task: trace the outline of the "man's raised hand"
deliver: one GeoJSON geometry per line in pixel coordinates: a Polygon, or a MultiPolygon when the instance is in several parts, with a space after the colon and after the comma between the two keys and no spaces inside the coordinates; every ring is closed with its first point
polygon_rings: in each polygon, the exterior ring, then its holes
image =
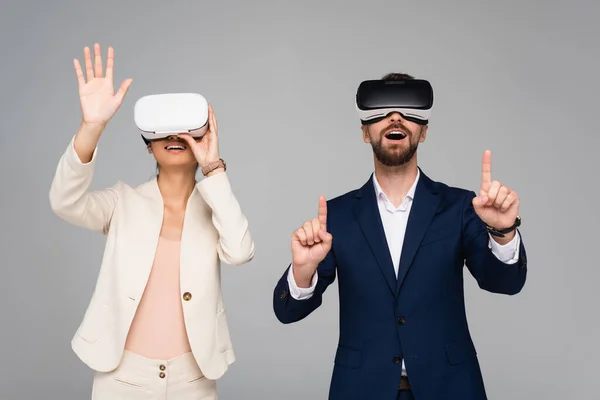
{"type": "Polygon", "coordinates": [[[298,229],[293,234],[291,239],[292,261],[294,276],[298,286],[305,287],[310,286],[310,282],[318,266],[323,260],[331,249],[332,243],[332,235],[327,230],[327,203],[325,197],[321,196],[319,199],[318,216],[306,222],[298,229]]]}
{"type": "Polygon", "coordinates": [[[491,174],[491,152],[487,149],[482,156],[482,178],[478,197],[473,198],[473,205],[476,213],[487,225],[497,229],[509,228],[514,224],[519,212],[519,198],[517,193],[498,181],[493,181],[491,174]]]}

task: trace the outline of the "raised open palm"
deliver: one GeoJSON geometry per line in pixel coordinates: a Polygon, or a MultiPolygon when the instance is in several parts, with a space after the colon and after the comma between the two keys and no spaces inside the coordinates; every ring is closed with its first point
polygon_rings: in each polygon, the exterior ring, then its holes
{"type": "Polygon", "coordinates": [[[96,125],[101,126],[106,125],[119,108],[130,86],[132,79],[125,79],[115,94],[113,82],[114,64],[114,49],[109,46],[105,74],[103,77],[103,68],[100,45],[96,43],[94,46],[94,60],[93,64],[89,47],[84,47],[84,57],[86,74],[85,77],[78,59],[74,59],[74,65],[78,81],[80,102],[83,122],[89,125],[96,125]]]}

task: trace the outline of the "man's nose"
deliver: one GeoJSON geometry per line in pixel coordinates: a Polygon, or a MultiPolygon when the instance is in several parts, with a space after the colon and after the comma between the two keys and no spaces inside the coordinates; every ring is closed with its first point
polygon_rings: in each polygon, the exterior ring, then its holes
{"type": "Polygon", "coordinates": [[[403,120],[403,119],[402,115],[398,112],[393,112],[388,115],[388,120],[389,118],[390,122],[402,122],[403,120]]]}

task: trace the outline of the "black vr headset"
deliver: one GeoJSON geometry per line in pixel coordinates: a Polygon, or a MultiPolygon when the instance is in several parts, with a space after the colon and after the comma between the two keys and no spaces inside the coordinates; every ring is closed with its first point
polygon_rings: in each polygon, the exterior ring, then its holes
{"type": "Polygon", "coordinates": [[[422,125],[428,124],[433,104],[433,89],[429,81],[418,79],[410,79],[408,80],[371,80],[363,81],[359,86],[356,95],[356,106],[359,117],[363,125],[371,124],[382,120],[393,112],[398,112],[407,120],[422,125]]]}

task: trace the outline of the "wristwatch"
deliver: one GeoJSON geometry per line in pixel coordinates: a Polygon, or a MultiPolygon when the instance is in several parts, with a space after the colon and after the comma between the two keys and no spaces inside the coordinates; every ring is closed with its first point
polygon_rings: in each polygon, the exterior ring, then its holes
{"type": "Polygon", "coordinates": [[[202,172],[204,176],[206,176],[211,172],[217,169],[222,167],[225,171],[226,169],[226,164],[224,160],[223,159],[219,159],[218,161],[210,163],[202,168],[202,172]]]}
{"type": "Polygon", "coordinates": [[[494,236],[500,237],[504,237],[507,233],[511,232],[517,228],[521,225],[521,220],[520,216],[517,216],[514,224],[510,227],[503,229],[496,229],[488,225],[486,225],[489,233],[494,236]]]}

